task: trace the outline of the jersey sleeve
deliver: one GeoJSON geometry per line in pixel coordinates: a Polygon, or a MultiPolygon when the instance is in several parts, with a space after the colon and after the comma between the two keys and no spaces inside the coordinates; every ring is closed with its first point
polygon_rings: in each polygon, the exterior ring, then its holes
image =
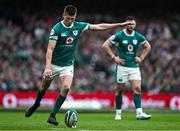
{"type": "Polygon", "coordinates": [[[50,32],[49,39],[50,40],[56,40],[57,42],[58,39],[57,26],[56,24],[51,30],[50,32]]]}
{"type": "Polygon", "coordinates": [[[143,35],[139,34],[139,38],[140,44],[145,44],[147,40],[146,39],[143,35]]]}
{"type": "Polygon", "coordinates": [[[117,33],[113,35],[109,38],[110,43],[113,45],[117,45],[119,42],[119,34],[117,33]]]}
{"type": "Polygon", "coordinates": [[[79,22],[82,32],[89,29],[90,24],[85,22],[79,22]]]}

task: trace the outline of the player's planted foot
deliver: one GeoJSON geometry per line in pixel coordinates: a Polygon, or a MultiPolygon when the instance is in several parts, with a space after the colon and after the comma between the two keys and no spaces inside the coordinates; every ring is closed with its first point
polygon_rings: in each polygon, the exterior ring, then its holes
{"type": "Polygon", "coordinates": [[[116,111],[115,120],[121,120],[121,112],[116,111]]]}
{"type": "Polygon", "coordinates": [[[122,120],[121,115],[116,115],[115,118],[115,120],[121,120],[121,118],[122,120]]]}
{"type": "Polygon", "coordinates": [[[27,109],[25,113],[25,117],[30,117],[36,110],[40,105],[41,104],[34,104],[29,108],[27,109]]]}
{"type": "Polygon", "coordinates": [[[56,117],[51,115],[50,115],[47,121],[49,124],[57,125],[60,124],[56,121],[56,117]]]}
{"type": "Polygon", "coordinates": [[[139,113],[136,115],[136,119],[139,120],[149,120],[151,117],[152,116],[145,113],[139,113]]]}

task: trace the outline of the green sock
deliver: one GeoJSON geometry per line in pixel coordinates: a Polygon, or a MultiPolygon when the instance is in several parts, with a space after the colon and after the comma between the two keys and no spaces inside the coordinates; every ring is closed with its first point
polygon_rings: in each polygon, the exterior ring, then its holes
{"type": "Polygon", "coordinates": [[[53,109],[51,112],[51,115],[52,113],[54,117],[59,110],[61,106],[64,102],[66,98],[67,97],[65,97],[61,95],[60,94],[56,101],[53,109]]]}
{"type": "Polygon", "coordinates": [[[117,95],[115,100],[116,104],[116,109],[121,109],[122,103],[122,95],[117,95]]]}
{"type": "Polygon", "coordinates": [[[134,102],[136,110],[137,108],[141,108],[141,95],[139,94],[134,94],[134,102]]]}
{"type": "Polygon", "coordinates": [[[42,90],[38,89],[38,90],[35,102],[34,104],[37,105],[39,105],[41,100],[43,97],[45,93],[45,90],[43,88],[42,90]]]}

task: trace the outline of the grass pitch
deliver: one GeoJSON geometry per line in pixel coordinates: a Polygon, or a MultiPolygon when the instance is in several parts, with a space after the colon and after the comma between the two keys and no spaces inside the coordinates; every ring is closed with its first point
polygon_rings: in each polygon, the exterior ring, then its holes
{"type": "Polygon", "coordinates": [[[114,113],[110,112],[111,113],[78,113],[78,124],[76,129],[69,128],[65,126],[64,121],[64,114],[66,113],[61,113],[57,114],[57,119],[60,125],[56,126],[50,125],[46,122],[49,115],[49,113],[45,112],[36,112],[29,118],[25,118],[24,116],[24,112],[13,112],[1,111],[0,114],[0,130],[51,130],[56,131],[54,130],[61,131],[85,131],[106,130],[142,130],[171,130],[169,131],[176,130],[180,130],[180,112],[162,112],[164,111],[158,112],[151,112],[152,118],[149,120],[140,121],[135,119],[135,113],[133,112],[123,112],[122,120],[120,121],[115,121],[114,118],[114,113]]]}

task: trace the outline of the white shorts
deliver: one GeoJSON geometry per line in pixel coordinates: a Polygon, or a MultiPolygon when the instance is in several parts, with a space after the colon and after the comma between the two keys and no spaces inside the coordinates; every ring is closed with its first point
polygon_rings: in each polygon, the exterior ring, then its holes
{"type": "Polygon", "coordinates": [[[69,66],[62,67],[55,65],[52,64],[51,66],[52,68],[52,76],[51,74],[50,78],[45,78],[43,79],[50,80],[51,80],[57,77],[68,76],[72,76],[73,78],[74,72],[74,66],[73,65],[69,66]]]}
{"type": "Polygon", "coordinates": [[[125,83],[129,81],[130,80],[141,80],[141,75],[139,67],[135,68],[125,67],[118,65],[116,65],[115,78],[117,83],[125,83]]]}

